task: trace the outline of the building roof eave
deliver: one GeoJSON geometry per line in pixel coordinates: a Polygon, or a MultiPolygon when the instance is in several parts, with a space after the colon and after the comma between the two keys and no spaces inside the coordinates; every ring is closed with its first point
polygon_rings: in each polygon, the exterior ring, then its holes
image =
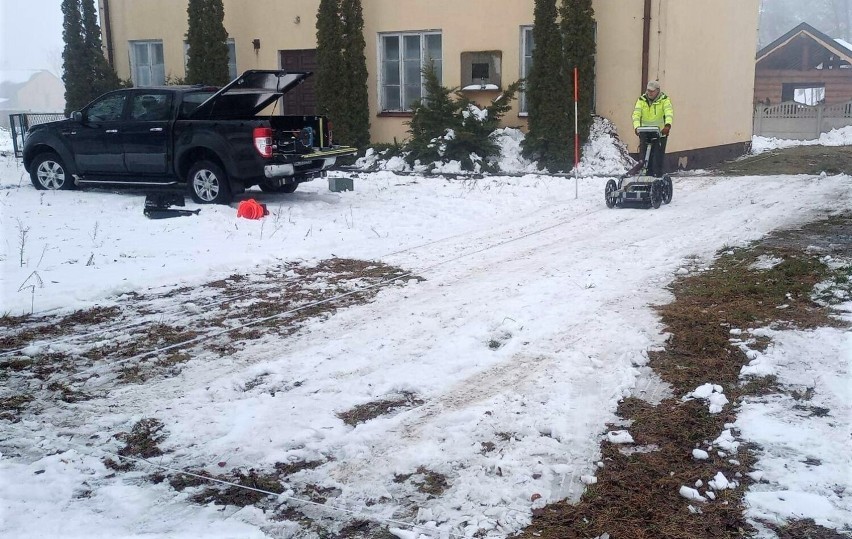
{"type": "Polygon", "coordinates": [[[756,53],[756,62],[760,62],[779,49],[784,47],[795,38],[801,35],[806,35],[848,62],[852,63],[852,51],[840,43],[806,23],[803,22],[756,53]]]}

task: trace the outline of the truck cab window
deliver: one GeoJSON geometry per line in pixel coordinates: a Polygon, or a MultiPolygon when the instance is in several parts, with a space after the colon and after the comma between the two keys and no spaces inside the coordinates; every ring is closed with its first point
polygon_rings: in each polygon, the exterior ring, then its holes
{"type": "Polygon", "coordinates": [[[87,115],[87,119],[94,122],[109,121],[116,121],[121,119],[126,99],[126,93],[108,95],[96,101],[88,108],[87,115]]]}
{"type": "Polygon", "coordinates": [[[131,101],[131,106],[130,119],[137,121],[167,121],[170,117],[170,104],[169,95],[165,94],[136,94],[131,101]]]}

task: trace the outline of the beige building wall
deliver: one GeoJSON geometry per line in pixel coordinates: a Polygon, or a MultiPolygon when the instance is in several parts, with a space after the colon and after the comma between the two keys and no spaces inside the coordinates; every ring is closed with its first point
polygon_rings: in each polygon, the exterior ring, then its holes
{"type": "MultiPolygon", "coordinates": [[[[759,0],[651,0],[651,22],[649,52],[649,77],[659,79],[675,106],[675,123],[668,153],[750,141],[752,130],[752,103],[759,0]]],[[[520,78],[521,28],[533,24],[534,0],[368,0],[363,2],[372,141],[380,142],[400,141],[407,137],[406,116],[382,115],[379,110],[378,65],[378,36],[384,32],[440,30],[442,34],[443,85],[453,88],[461,83],[461,52],[469,51],[502,50],[502,87],[520,78]]],[[[597,113],[610,119],[633,152],[638,143],[632,132],[631,113],[642,88],[642,53],[644,0],[594,0],[598,30],[596,101],[597,113]]],[[[255,68],[279,68],[278,50],[315,48],[317,0],[225,0],[225,26],[236,45],[238,72],[255,68]],[[255,51],[251,42],[260,39],[260,49],[255,51]]],[[[163,39],[166,75],[184,77],[184,37],[187,30],[186,0],[109,0],[115,65],[122,79],[130,76],[128,40],[163,39]]],[[[503,125],[526,127],[526,118],[519,114],[517,100],[503,125]]],[[[500,92],[476,92],[469,95],[481,104],[488,104],[500,92]]]]}
{"type": "Polygon", "coordinates": [[[17,107],[22,110],[38,112],[50,112],[63,111],[65,106],[65,88],[63,83],[58,77],[47,71],[40,71],[17,91],[17,107]]]}
{"type": "MultiPolygon", "coordinates": [[[[533,1],[506,0],[370,0],[363,3],[364,8],[367,67],[370,79],[369,98],[371,117],[371,136],[374,141],[402,140],[407,137],[405,122],[410,118],[379,115],[379,89],[376,82],[378,70],[378,34],[385,32],[437,30],[442,31],[443,67],[443,85],[452,88],[461,85],[461,52],[502,50],[502,84],[503,88],[520,78],[521,28],[533,24],[533,1]]],[[[526,125],[526,119],[518,116],[518,102],[515,100],[513,110],[506,114],[503,124],[518,127],[526,125]]],[[[489,104],[500,92],[476,92],[468,95],[480,104],[489,104]]]]}
{"type": "MultiPolygon", "coordinates": [[[[237,67],[238,73],[250,69],[277,69],[279,65],[278,51],[288,49],[312,49],[316,47],[316,15],[320,0],[224,0],[225,15],[224,26],[236,44],[237,67]],[[260,47],[256,52],[252,43],[254,39],[260,39],[260,47]]],[[[185,62],[184,43],[187,30],[187,0],[109,0],[109,6],[115,67],[120,78],[129,78],[131,74],[128,42],[134,40],[162,39],[166,75],[182,79],[185,75],[185,62]]],[[[102,14],[104,11],[104,0],[99,0],[102,14]]]]}
{"type": "Polygon", "coordinates": [[[632,112],[642,84],[643,0],[596,0],[593,4],[597,26],[596,89],[596,112],[614,123],[621,139],[630,146],[631,151],[636,151],[637,147],[632,127],[632,112]]]}
{"type": "Polygon", "coordinates": [[[667,152],[673,152],[688,149],[713,147],[751,140],[753,110],[751,97],[754,93],[755,53],[757,46],[759,15],[759,0],[656,0],[654,4],[650,48],[650,77],[659,79],[662,87],[672,100],[675,111],[675,122],[667,152]]]}

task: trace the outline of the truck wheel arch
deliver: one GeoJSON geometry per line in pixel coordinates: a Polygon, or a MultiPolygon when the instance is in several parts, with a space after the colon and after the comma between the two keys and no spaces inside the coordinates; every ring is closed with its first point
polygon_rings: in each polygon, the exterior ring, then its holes
{"type": "Polygon", "coordinates": [[[47,153],[55,153],[61,158],[65,167],[67,173],[72,174],[76,173],[75,162],[72,155],[63,148],[59,146],[52,145],[45,143],[41,143],[29,149],[24,156],[23,162],[25,170],[29,171],[32,164],[38,156],[47,153]]]}
{"type": "Polygon", "coordinates": [[[185,179],[193,165],[199,161],[210,161],[215,163],[231,176],[230,172],[216,153],[209,148],[197,147],[186,151],[180,157],[178,161],[176,173],[179,178],[185,179]]]}

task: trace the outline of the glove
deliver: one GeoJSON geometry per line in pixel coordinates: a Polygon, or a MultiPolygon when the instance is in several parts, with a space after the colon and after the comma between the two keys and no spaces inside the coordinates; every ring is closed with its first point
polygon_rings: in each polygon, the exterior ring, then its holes
{"type": "Polygon", "coordinates": [[[662,130],[662,135],[664,136],[668,136],[671,129],[671,124],[666,124],[662,130]]]}

